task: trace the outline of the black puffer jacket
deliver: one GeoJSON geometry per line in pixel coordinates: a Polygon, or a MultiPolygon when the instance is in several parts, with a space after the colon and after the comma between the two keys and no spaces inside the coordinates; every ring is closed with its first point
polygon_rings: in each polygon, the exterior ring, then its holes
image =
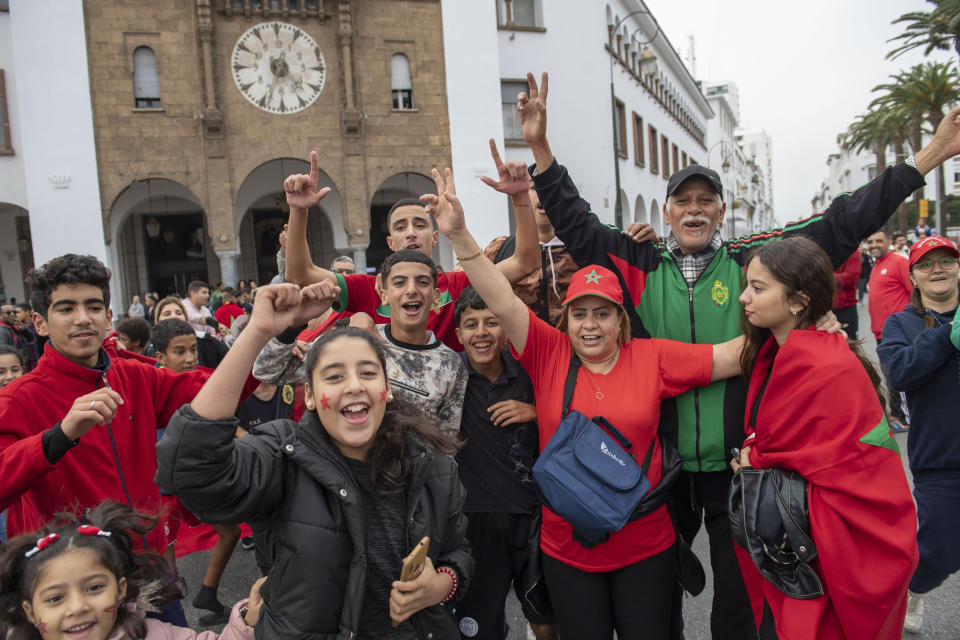
{"type": "MultiPolygon", "coordinates": [[[[180,498],[184,505],[206,522],[225,523],[254,522],[266,531],[267,552],[274,562],[263,591],[264,605],[254,636],[259,639],[347,640],[356,637],[360,621],[366,571],[365,540],[361,494],[341,454],[332,444],[314,412],[307,412],[300,424],[281,419],[257,427],[255,433],[241,439],[234,438],[236,420],[210,421],[199,417],[187,404],[175,413],[158,446],[157,484],[180,498]]],[[[431,537],[429,554],[435,566],[453,567],[459,579],[458,596],[465,591],[474,568],[465,534],[466,520],[462,513],[464,492],[451,457],[437,453],[411,434],[407,440],[407,453],[413,464],[408,489],[407,540],[411,549],[425,534],[431,537]]],[[[459,631],[447,609],[437,604],[418,613],[411,619],[422,640],[459,639],[459,631]]]]}

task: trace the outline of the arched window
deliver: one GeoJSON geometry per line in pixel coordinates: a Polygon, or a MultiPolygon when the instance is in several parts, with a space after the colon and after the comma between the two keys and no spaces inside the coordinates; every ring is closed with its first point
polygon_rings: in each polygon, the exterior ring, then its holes
{"type": "Polygon", "coordinates": [[[158,108],[162,106],[160,98],[159,81],[157,72],[155,55],[152,49],[144,45],[135,49],[133,56],[134,67],[133,82],[134,86],[135,108],[158,108]]]}
{"type": "Polygon", "coordinates": [[[411,78],[408,58],[403,54],[397,53],[392,56],[391,61],[391,79],[393,108],[396,110],[410,110],[414,108],[412,97],[412,82],[411,78]]]}

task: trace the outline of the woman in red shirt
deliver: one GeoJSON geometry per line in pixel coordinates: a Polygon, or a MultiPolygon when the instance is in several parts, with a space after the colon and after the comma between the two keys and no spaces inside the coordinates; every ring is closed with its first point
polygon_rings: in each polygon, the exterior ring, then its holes
{"type": "MultiPolygon", "coordinates": [[[[738,374],[741,338],[719,345],[694,345],[658,339],[630,339],[629,315],[623,309],[623,294],[615,275],[601,266],[588,266],[574,273],[563,306],[563,316],[555,329],[536,316],[514,294],[509,283],[483,254],[464,224],[463,210],[456,197],[451,173],[448,168],[445,182],[434,169],[439,196],[424,195],[441,231],[451,242],[472,284],[503,325],[513,350],[534,383],[541,450],[555,432],[561,420],[563,390],[572,352],[582,361],[570,407],[588,416],[603,415],[633,443],[635,451],[644,452],[656,438],[661,400],[717,379],[738,374]]],[[[544,555],[544,574],[564,640],[612,638],[615,629],[619,639],[668,637],[674,579],[675,532],[665,506],[628,524],[601,543],[588,548],[574,539],[571,524],[544,506],[541,545],[544,555]]],[[[523,163],[497,164],[502,181],[494,187],[512,196],[515,207],[530,206],[526,202],[529,179],[523,163]]],[[[662,454],[656,440],[648,476],[653,487],[660,481],[662,454]]]]}

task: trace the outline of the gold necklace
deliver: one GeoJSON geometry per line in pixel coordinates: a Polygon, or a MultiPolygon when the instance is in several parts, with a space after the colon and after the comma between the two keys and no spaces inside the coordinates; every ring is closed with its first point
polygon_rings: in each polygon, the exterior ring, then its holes
{"type": "Polygon", "coordinates": [[[606,373],[603,379],[599,385],[597,384],[588,368],[584,367],[584,371],[586,372],[588,378],[595,387],[596,389],[595,393],[595,397],[599,400],[601,400],[605,397],[601,390],[601,388],[606,379],[606,373]]]}

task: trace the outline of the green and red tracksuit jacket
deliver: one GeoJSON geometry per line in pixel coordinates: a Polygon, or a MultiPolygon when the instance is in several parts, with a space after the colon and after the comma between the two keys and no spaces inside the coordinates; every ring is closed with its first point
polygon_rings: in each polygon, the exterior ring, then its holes
{"type": "MultiPolygon", "coordinates": [[[[631,325],[634,337],[653,337],[693,343],[720,343],[741,335],[741,308],[737,300],[742,290],[743,272],[752,247],[801,233],[816,241],[830,257],[835,270],[857,249],[862,239],[881,228],[902,201],[925,183],[917,170],[902,163],[888,169],[858,190],[837,195],[826,211],[777,229],[726,240],[692,288],[688,286],[664,242],[638,244],[615,228],[602,223],[579,194],[565,167],[556,163],[534,176],[535,188],[558,237],[562,240],[574,261],[580,265],[601,264],[616,273],[624,292],[624,307],[636,311],[631,325]]],[[[694,389],[661,404],[661,435],[676,441],[686,471],[725,471],[730,449],[743,443],[746,382],[739,376],[694,389]]]]}

